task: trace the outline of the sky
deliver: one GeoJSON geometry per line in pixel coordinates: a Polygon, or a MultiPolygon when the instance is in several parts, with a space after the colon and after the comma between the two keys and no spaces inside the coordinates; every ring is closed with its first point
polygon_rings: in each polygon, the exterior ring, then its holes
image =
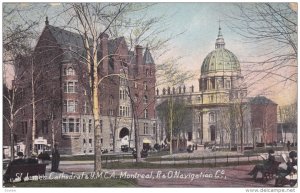
{"type": "MultiPolygon", "coordinates": [[[[221,26],[226,45],[225,47],[234,53],[241,63],[242,73],[247,75],[247,66],[246,61],[255,61],[255,57],[260,51],[269,48],[246,43],[238,34],[232,31],[228,15],[237,13],[237,8],[235,3],[157,3],[147,11],[150,16],[158,16],[163,14],[167,17],[168,29],[164,35],[184,33],[171,40],[170,44],[171,50],[161,58],[156,58],[156,63],[162,63],[164,58],[180,56],[182,58],[179,63],[180,69],[191,71],[196,74],[194,79],[185,83],[189,86],[193,85],[198,89],[198,79],[200,75],[201,64],[208,53],[214,50],[215,42],[218,32],[219,25],[221,26]]],[[[256,83],[247,89],[250,96],[261,95],[265,95],[280,105],[285,105],[294,102],[297,97],[297,85],[287,82],[275,85],[277,79],[273,77],[256,83]],[[271,89],[265,89],[271,86],[272,85],[271,89]]],[[[22,19],[32,19],[48,15],[50,24],[58,26],[61,21],[51,19],[58,13],[61,8],[61,3],[53,3],[49,9],[43,10],[38,8],[26,14],[22,15],[22,19]]],[[[44,26],[44,21],[40,20],[40,25],[35,31],[40,34],[44,26]]],[[[26,2],[20,5],[26,7],[26,2]]]]}

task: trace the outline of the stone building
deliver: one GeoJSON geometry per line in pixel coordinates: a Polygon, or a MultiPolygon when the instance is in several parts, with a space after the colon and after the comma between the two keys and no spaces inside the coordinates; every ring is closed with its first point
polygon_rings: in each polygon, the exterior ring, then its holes
{"type": "MultiPolygon", "coordinates": [[[[36,148],[41,151],[49,148],[51,144],[58,143],[61,154],[86,154],[94,152],[94,124],[89,93],[89,82],[87,78],[88,69],[84,60],[85,55],[83,42],[80,35],[67,30],[50,25],[47,19],[44,28],[34,50],[34,54],[23,59],[19,66],[25,66],[27,75],[20,83],[23,93],[23,103],[30,103],[31,95],[30,75],[33,74],[38,83],[35,87],[36,95],[36,125],[35,140],[36,148]],[[32,63],[35,70],[32,74],[29,68],[32,63]]],[[[100,100],[99,98],[101,117],[100,123],[102,136],[101,141],[103,149],[111,150],[120,151],[121,145],[129,145],[134,148],[135,127],[134,119],[139,130],[140,146],[144,143],[149,143],[153,145],[156,141],[155,96],[155,63],[148,47],[136,46],[134,52],[129,50],[124,37],[111,39],[103,32],[99,38],[98,59],[103,59],[98,70],[100,75],[99,79],[103,79],[99,84],[100,100]]],[[[32,112],[32,105],[24,109],[15,129],[20,143],[31,144],[32,112]]],[[[27,149],[33,149],[28,144],[27,149]]]]}
{"type": "MultiPolygon", "coordinates": [[[[240,144],[243,140],[243,145],[250,145],[256,142],[260,142],[261,137],[259,132],[253,129],[261,130],[263,128],[256,125],[257,121],[254,117],[257,106],[250,102],[250,98],[247,97],[247,86],[241,73],[241,68],[239,60],[232,52],[225,48],[225,43],[220,26],[218,34],[215,44],[215,49],[206,56],[201,66],[201,74],[199,80],[199,86],[197,90],[192,86],[188,89],[183,85],[173,88],[163,88],[161,93],[157,89],[157,105],[158,107],[165,101],[171,98],[183,98],[187,101],[187,105],[190,109],[191,123],[184,130],[183,136],[191,143],[196,144],[203,144],[207,143],[225,146],[230,144],[235,145],[240,144]]],[[[270,109],[268,109],[268,116],[273,113],[276,117],[276,104],[270,109]]],[[[159,120],[159,126],[161,130],[165,130],[167,126],[162,120],[159,120]]],[[[272,118],[268,126],[276,124],[276,120],[272,118]]],[[[273,126],[267,130],[274,134],[275,129],[273,126]]],[[[267,142],[271,134],[267,133],[267,142]]],[[[263,108],[264,104],[259,106],[263,108]]]]}

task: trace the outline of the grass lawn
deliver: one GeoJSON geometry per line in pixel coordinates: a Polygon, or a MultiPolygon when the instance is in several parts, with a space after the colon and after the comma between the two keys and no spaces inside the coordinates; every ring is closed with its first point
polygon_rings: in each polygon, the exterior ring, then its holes
{"type": "Polygon", "coordinates": [[[3,184],[3,187],[136,187],[137,185],[135,180],[133,179],[120,179],[116,178],[108,179],[101,178],[99,179],[83,179],[77,180],[79,179],[69,180],[46,180],[32,181],[13,183],[9,183],[3,184]]]}

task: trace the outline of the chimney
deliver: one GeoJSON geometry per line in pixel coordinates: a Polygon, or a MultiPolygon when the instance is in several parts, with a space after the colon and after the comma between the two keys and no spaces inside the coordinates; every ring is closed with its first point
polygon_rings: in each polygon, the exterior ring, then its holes
{"type": "Polygon", "coordinates": [[[138,66],[142,65],[143,57],[143,47],[139,45],[138,44],[135,48],[136,52],[136,63],[138,66]]]}
{"type": "Polygon", "coordinates": [[[104,74],[108,74],[108,64],[109,58],[108,54],[109,56],[108,45],[108,41],[109,35],[103,32],[100,36],[100,41],[99,41],[101,52],[102,50],[102,59],[104,56],[104,58],[101,65],[103,66],[101,67],[103,70],[104,74]]]}

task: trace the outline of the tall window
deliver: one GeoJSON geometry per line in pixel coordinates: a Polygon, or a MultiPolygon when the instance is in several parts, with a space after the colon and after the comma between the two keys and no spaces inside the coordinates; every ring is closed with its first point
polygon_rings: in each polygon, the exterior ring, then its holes
{"type": "Polygon", "coordinates": [[[144,104],[147,104],[148,102],[148,97],[145,95],[143,100],[144,104]]]}
{"type": "Polygon", "coordinates": [[[114,102],[114,97],[111,95],[110,95],[109,99],[109,103],[111,106],[114,102]]]}
{"type": "Polygon", "coordinates": [[[77,92],[78,82],[76,81],[68,81],[64,82],[64,92],[67,93],[75,93],[77,92]]]}
{"type": "Polygon", "coordinates": [[[225,88],[229,89],[231,87],[230,80],[226,80],[225,84],[225,88]]]}
{"type": "Polygon", "coordinates": [[[215,122],[215,114],[213,113],[209,113],[209,121],[211,122],[215,122]]]}
{"type": "Polygon", "coordinates": [[[86,120],[84,118],[82,121],[82,130],[84,134],[86,131],[86,120]]]}
{"type": "Polygon", "coordinates": [[[92,127],[92,119],[89,119],[89,123],[88,130],[89,128],[89,133],[91,133],[92,127]]]}
{"type": "Polygon", "coordinates": [[[153,123],[153,134],[156,134],[156,123],[153,123]]]}
{"type": "Polygon", "coordinates": [[[80,120],[81,119],[77,118],[75,124],[76,124],[75,131],[75,132],[79,132],[80,130],[80,120]]]}
{"type": "Polygon", "coordinates": [[[126,90],[120,89],[119,93],[121,101],[122,100],[123,100],[127,99],[127,95],[126,90]]]}
{"type": "Polygon", "coordinates": [[[147,90],[147,82],[145,81],[144,80],[143,85],[144,90],[147,90]]]}
{"type": "Polygon", "coordinates": [[[148,134],[148,123],[144,123],[144,134],[148,134]]]}
{"type": "Polygon", "coordinates": [[[88,102],[85,101],[83,104],[84,106],[84,114],[89,114],[90,112],[90,110],[88,102]]]}
{"type": "Polygon", "coordinates": [[[102,134],[103,130],[103,120],[100,120],[100,131],[102,134]]]}
{"type": "Polygon", "coordinates": [[[145,119],[148,118],[148,109],[144,109],[144,117],[145,119]]]}

